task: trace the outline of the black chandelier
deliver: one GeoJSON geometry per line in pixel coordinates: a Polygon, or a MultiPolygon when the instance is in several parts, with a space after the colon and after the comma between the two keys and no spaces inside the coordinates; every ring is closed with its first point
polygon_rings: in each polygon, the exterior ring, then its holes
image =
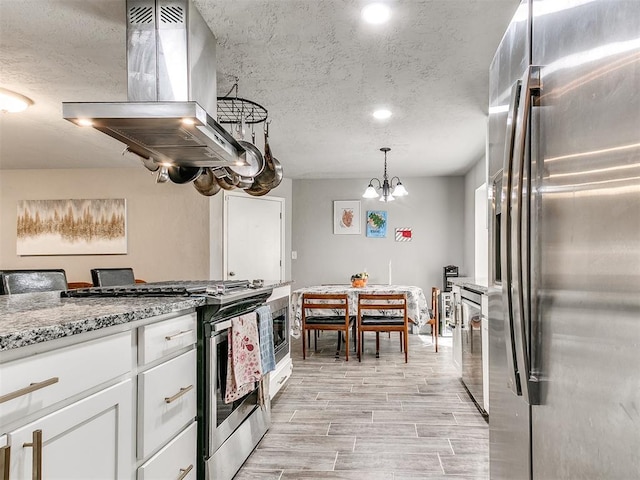
{"type": "Polygon", "coordinates": [[[380,197],[380,201],[387,202],[395,200],[396,197],[404,196],[408,195],[408,192],[403,185],[397,176],[392,177],[390,181],[389,180],[387,172],[387,153],[391,149],[388,147],[381,147],[380,151],[384,152],[384,173],[382,182],[377,178],[372,178],[367,188],[362,196],[365,198],[375,198],[380,197]],[[373,185],[374,180],[378,183],[377,187],[373,185]],[[381,192],[377,193],[379,189],[381,192]],[[394,186],[394,181],[396,182],[394,186]]]}

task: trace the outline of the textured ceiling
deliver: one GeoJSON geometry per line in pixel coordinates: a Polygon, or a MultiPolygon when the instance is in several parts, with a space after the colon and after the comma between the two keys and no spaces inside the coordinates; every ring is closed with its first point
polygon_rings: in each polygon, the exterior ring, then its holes
{"type": "MultiPolygon", "coordinates": [[[[323,178],[380,176],[383,164],[382,146],[392,147],[388,157],[390,174],[403,177],[460,174],[484,155],[488,89],[488,67],[505,28],[518,6],[519,0],[388,0],[394,10],[390,23],[379,26],[362,24],[359,10],[368,2],[355,0],[197,0],[193,1],[218,39],[217,93],[224,96],[233,85],[235,76],[239,78],[239,96],[258,102],[269,110],[271,148],[290,178],[323,178]],[[383,122],[372,119],[371,112],[381,105],[392,110],[394,116],[383,122]]],[[[0,86],[16,90],[34,100],[35,104],[22,114],[0,114],[0,168],[81,168],[139,166],[137,158],[132,154],[121,155],[124,145],[96,131],[83,130],[61,119],[62,101],[126,101],[125,0],[0,0],[0,86]]]]}

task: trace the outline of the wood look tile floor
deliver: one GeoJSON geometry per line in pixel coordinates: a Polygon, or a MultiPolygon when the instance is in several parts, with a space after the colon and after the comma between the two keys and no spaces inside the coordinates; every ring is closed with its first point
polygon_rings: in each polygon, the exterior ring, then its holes
{"type": "Polygon", "coordinates": [[[312,350],[306,360],[302,359],[301,339],[292,343],[293,373],[287,384],[272,401],[272,426],[236,476],[237,480],[275,480],[320,479],[351,480],[489,479],[489,432],[487,423],[479,412],[455,373],[451,357],[451,338],[442,338],[440,352],[435,354],[430,335],[410,335],[409,364],[404,364],[404,356],[400,351],[398,334],[381,334],[380,359],[375,359],[375,334],[366,334],[363,359],[360,364],[354,352],[346,363],[343,351],[339,359],[335,359],[336,333],[324,331],[318,341],[318,352],[312,350]]]}

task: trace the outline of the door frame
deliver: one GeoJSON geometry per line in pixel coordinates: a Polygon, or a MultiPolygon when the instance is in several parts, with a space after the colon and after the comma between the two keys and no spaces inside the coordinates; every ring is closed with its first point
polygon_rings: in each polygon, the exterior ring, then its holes
{"type": "MultiPolygon", "coordinates": [[[[223,204],[222,221],[223,225],[222,246],[222,276],[224,280],[228,280],[228,245],[229,217],[228,206],[230,197],[242,197],[257,201],[265,201],[276,202],[280,204],[280,277],[279,281],[284,281],[286,273],[285,256],[285,227],[286,223],[285,212],[285,198],[281,197],[268,196],[268,195],[258,197],[250,195],[241,191],[225,191],[223,193],[223,204]]],[[[275,280],[273,279],[264,279],[267,280],[275,280]]]]}

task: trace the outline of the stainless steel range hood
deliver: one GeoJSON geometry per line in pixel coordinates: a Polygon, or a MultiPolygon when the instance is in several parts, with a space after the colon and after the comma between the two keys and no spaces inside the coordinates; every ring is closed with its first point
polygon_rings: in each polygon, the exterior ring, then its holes
{"type": "Polygon", "coordinates": [[[129,150],[154,163],[196,167],[220,167],[245,163],[245,150],[216,120],[216,39],[201,15],[190,0],[127,0],[127,52],[128,102],[88,103],[63,102],[63,118],[82,126],[91,126],[126,144],[129,150]]]}

